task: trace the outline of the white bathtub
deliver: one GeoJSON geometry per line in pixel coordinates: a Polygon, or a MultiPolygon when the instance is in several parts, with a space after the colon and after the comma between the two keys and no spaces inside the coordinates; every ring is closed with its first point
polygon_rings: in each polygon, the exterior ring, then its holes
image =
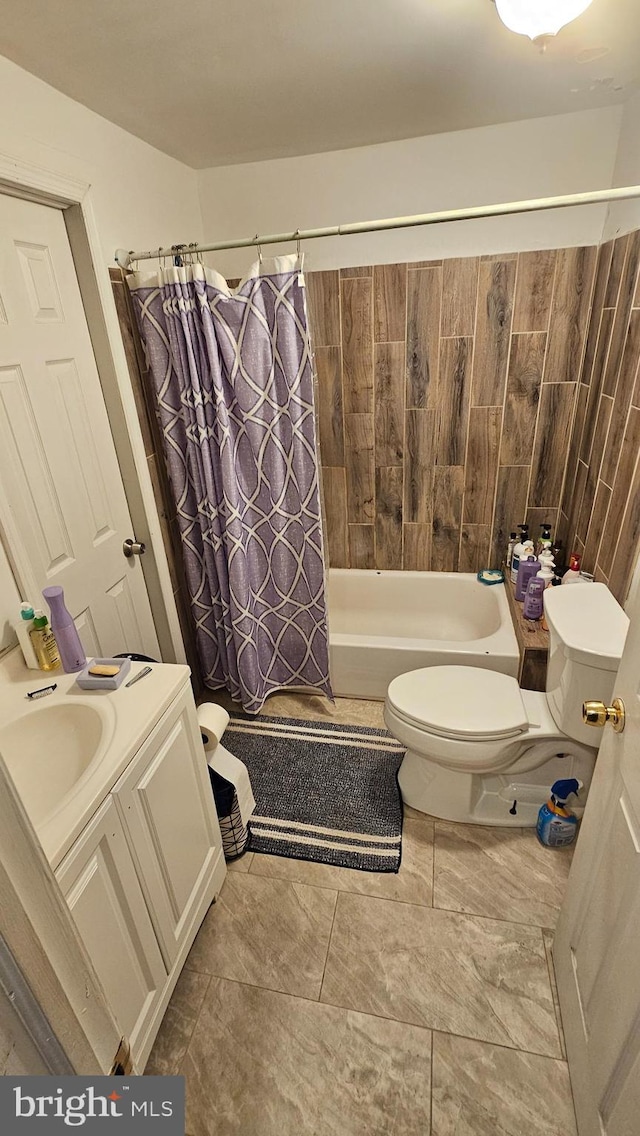
{"type": "Polygon", "coordinates": [[[389,682],[400,674],[422,667],[451,664],[484,667],[517,677],[519,664],[518,647],[503,585],[482,586],[473,574],[451,573],[330,569],[328,575],[328,597],[331,679],[334,695],[384,700],[389,682]]]}

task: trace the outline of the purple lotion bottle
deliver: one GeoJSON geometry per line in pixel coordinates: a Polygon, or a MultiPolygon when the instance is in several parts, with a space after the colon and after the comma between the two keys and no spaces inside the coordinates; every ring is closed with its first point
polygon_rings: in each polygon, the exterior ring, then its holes
{"type": "Polygon", "coordinates": [[[58,586],[44,588],[42,593],[49,606],[51,614],[50,626],[55,636],[64,671],[69,674],[82,670],[86,663],[86,656],[77,630],[72,617],[65,605],[63,589],[58,586]]]}

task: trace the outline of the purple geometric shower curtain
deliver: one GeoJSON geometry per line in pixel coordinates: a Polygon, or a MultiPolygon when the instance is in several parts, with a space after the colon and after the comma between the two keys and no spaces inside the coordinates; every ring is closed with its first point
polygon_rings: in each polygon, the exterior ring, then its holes
{"type": "Polygon", "coordinates": [[[230,290],[221,275],[198,264],[132,275],[128,281],[155,388],[169,476],[176,504],[197,643],[208,688],[227,688],[248,713],[257,713],[270,693],[287,686],[316,687],[331,697],[328,666],[328,644],[311,358],[302,275],[295,255],[257,264],[235,292],[230,290]]]}

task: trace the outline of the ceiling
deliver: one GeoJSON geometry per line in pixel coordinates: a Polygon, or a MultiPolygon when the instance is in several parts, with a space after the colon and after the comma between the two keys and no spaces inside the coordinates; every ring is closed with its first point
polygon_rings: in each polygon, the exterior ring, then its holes
{"type": "Polygon", "coordinates": [[[0,52],[63,92],[160,149],[196,168],[332,150],[608,105],[624,101],[640,86],[640,5],[637,0],[595,0],[585,14],[562,31],[543,55],[524,37],[509,32],[501,23],[492,0],[193,0],[187,3],[169,0],[0,0],[0,52]],[[610,49],[600,59],[590,59],[591,49],[610,49]]]}

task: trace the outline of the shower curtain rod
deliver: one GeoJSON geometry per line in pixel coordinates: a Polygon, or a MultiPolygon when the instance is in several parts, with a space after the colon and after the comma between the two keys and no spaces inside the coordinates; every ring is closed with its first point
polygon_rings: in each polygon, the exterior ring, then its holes
{"type": "Polygon", "coordinates": [[[174,256],[183,253],[199,253],[340,236],[447,223],[457,221],[501,216],[575,206],[606,203],[640,197],[640,185],[498,204],[472,207],[368,221],[289,232],[209,243],[177,244],[163,248],[141,251],[116,250],[115,261],[121,268],[126,269],[135,261],[174,256]]]}

